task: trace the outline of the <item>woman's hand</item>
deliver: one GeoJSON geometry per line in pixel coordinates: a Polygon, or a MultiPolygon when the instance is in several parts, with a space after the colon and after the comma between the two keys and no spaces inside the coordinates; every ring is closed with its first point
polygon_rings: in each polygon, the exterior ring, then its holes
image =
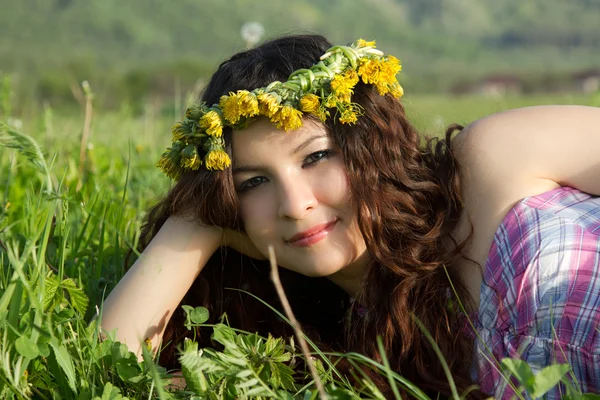
{"type": "Polygon", "coordinates": [[[227,229],[223,233],[222,245],[229,247],[245,255],[258,260],[266,260],[266,257],[262,254],[245,233],[236,230],[227,229]]]}

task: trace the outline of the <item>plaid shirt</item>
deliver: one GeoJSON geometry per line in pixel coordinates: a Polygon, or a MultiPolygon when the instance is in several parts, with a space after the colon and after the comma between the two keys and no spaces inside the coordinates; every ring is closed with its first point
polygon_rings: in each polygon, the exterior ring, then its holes
{"type": "MultiPolygon", "coordinates": [[[[556,363],[568,363],[573,370],[566,375],[577,378],[574,385],[584,392],[600,393],[600,198],[569,187],[561,187],[542,194],[522,199],[505,217],[497,230],[484,270],[484,282],[481,287],[480,310],[474,321],[477,333],[469,332],[475,338],[475,353],[472,371],[474,380],[479,382],[482,390],[497,398],[508,399],[515,394],[500,373],[497,361],[505,357],[519,358],[527,362],[535,374],[544,367],[556,363]]],[[[548,399],[561,398],[566,389],[562,383],[547,394],[548,399]]]]}

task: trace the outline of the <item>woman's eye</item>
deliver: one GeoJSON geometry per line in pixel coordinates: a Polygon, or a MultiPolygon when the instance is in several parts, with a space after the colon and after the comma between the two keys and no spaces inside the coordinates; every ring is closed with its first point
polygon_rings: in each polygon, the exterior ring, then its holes
{"type": "Polygon", "coordinates": [[[261,176],[257,176],[249,179],[243,182],[240,186],[238,190],[242,192],[246,190],[254,188],[258,186],[265,181],[266,181],[266,178],[261,176]]]}
{"type": "Polygon", "coordinates": [[[311,154],[305,158],[305,160],[304,164],[311,164],[321,160],[322,159],[326,158],[331,154],[331,150],[321,150],[323,151],[318,151],[311,154]]]}

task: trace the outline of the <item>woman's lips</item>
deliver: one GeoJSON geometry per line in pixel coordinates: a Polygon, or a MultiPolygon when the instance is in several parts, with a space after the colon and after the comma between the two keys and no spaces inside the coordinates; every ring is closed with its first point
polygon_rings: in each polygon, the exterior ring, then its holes
{"type": "Polygon", "coordinates": [[[338,221],[337,218],[335,221],[318,226],[307,231],[303,233],[296,235],[287,242],[294,246],[300,247],[304,247],[312,245],[320,241],[329,235],[334,228],[338,221]]]}

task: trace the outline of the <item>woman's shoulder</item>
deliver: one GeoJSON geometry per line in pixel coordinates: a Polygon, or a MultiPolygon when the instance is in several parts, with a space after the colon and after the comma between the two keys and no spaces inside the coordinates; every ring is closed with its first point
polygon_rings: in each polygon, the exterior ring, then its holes
{"type": "MultiPolygon", "coordinates": [[[[509,211],[524,199],[543,194],[560,187],[558,183],[545,179],[533,178],[529,179],[519,178],[508,180],[501,178],[499,174],[495,173],[492,165],[484,163],[482,158],[472,157],[468,154],[475,149],[466,149],[462,146],[469,146],[467,142],[458,140],[453,143],[456,147],[454,152],[457,159],[463,209],[452,235],[460,243],[468,237],[472,228],[473,232],[472,239],[463,252],[464,259],[457,261],[459,273],[476,304],[479,304],[479,289],[481,281],[480,267],[484,268],[495,235],[505,217],[509,211]]],[[[494,168],[503,168],[500,164],[494,168]]]]}

